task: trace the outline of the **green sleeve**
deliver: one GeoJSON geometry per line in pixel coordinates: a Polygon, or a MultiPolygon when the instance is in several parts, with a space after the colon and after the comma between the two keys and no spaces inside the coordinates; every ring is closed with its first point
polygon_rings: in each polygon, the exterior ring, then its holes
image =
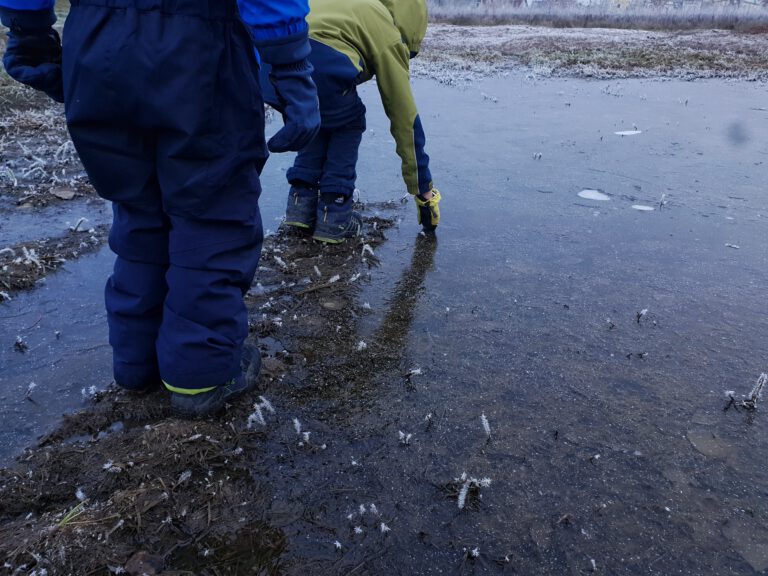
{"type": "Polygon", "coordinates": [[[390,120],[390,131],[396,143],[396,151],[402,162],[402,173],[408,192],[413,195],[431,188],[428,164],[429,159],[424,150],[424,136],[410,84],[408,48],[400,41],[374,55],[373,62],[374,71],[385,112],[390,120]]]}

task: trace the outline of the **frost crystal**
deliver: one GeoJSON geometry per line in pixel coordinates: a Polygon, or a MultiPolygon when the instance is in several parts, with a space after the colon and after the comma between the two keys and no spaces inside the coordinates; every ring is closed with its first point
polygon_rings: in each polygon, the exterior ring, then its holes
{"type": "Polygon", "coordinates": [[[380,529],[381,533],[386,533],[391,531],[391,530],[386,524],[382,522],[380,525],[380,529]]]}
{"type": "Polygon", "coordinates": [[[253,428],[255,424],[266,425],[266,422],[263,416],[261,409],[261,405],[255,402],[254,407],[254,411],[248,416],[247,423],[247,428],[249,429],[253,428]]]}
{"type": "Polygon", "coordinates": [[[302,428],[301,423],[298,418],[294,418],[293,421],[294,428],[297,434],[297,435],[301,435],[301,430],[302,428]]]}
{"type": "Polygon", "coordinates": [[[261,402],[261,408],[263,408],[269,412],[269,413],[274,414],[275,410],[269,400],[268,400],[263,396],[259,396],[259,398],[261,402]]]}
{"type": "Polygon", "coordinates": [[[460,510],[464,508],[470,485],[470,483],[467,479],[463,484],[458,496],[458,507],[460,510]]]}
{"type": "Polygon", "coordinates": [[[482,412],[480,419],[481,417],[481,422],[484,430],[488,438],[492,437],[491,436],[491,431],[489,422],[485,414],[483,413],[482,412]]]}

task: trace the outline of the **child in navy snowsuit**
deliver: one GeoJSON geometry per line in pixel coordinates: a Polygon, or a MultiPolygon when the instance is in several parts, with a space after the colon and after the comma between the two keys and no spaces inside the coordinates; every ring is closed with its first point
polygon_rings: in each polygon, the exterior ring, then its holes
{"type": "Polygon", "coordinates": [[[172,393],[171,407],[182,417],[198,417],[217,412],[227,400],[253,387],[254,381],[246,382],[241,370],[242,347],[248,332],[247,312],[243,300],[257,268],[263,235],[258,203],[260,192],[259,175],[268,154],[264,138],[264,112],[253,45],[272,67],[274,88],[286,103],[285,126],[269,143],[273,151],[297,150],[311,140],[320,125],[316,93],[308,61],[307,0],[72,0],[63,35],[63,50],[55,29],[54,0],[0,0],[0,18],[10,33],[3,64],[11,76],[64,102],[69,132],[93,186],[101,196],[113,202],[114,218],[108,243],[117,256],[105,295],[116,383],[129,390],[144,391],[163,383],[172,393]]]}

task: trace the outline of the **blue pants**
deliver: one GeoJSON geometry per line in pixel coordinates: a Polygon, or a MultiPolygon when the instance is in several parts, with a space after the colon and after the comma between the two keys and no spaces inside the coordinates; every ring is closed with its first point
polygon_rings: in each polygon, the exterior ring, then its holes
{"type": "Polygon", "coordinates": [[[70,134],[94,187],[101,196],[113,202],[114,217],[109,242],[117,257],[105,296],[116,382],[125,388],[140,388],[162,380],[173,390],[187,393],[220,385],[239,374],[242,344],[248,333],[247,313],[243,300],[257,268],[263,236],[258,200],[260,193],[259,174],[267,157],[262,100],[257,80],[258,71],[249,34],[239,20],[235,0],[74,0],[65,26],[63,56],[66,115],[70,134]]]}
{"type": "Polygon", "coordinates": [[[357,159],[362,136],[366,128],[364,113],[352,121],[340,127],[328,128],[323,127],[315,138],[297,154],[293,167],[288,170],[286,175],[289,182],[293,185],[319,190],[321,194],[327,193],[340,194],[350,198],[355,188],[357,159]]]}

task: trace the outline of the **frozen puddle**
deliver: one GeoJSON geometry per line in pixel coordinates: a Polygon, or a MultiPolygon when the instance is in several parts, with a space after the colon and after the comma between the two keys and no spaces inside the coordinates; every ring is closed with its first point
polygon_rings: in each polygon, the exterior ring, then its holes
{"type": "Polygon", "coordinates": [[[579,192],[578,196],[585,199],[599,201],[607,201],[611,198],[606,194],[597,190],[590,189],[586,189],[579,192]]]}
{"type": "Polygon", "coordinates": [[[626,131],[617,131],[616,130],[615,135],[624,136],[631,136],[640,134],[643,132],[640,130],[628,130],[626,131]]]}
{"type": "Polygon", "coordinates": [[[631,208],[640,211],[653,211],[654,209],[653,207],[645,205],[632,205],[631,208]]]}

